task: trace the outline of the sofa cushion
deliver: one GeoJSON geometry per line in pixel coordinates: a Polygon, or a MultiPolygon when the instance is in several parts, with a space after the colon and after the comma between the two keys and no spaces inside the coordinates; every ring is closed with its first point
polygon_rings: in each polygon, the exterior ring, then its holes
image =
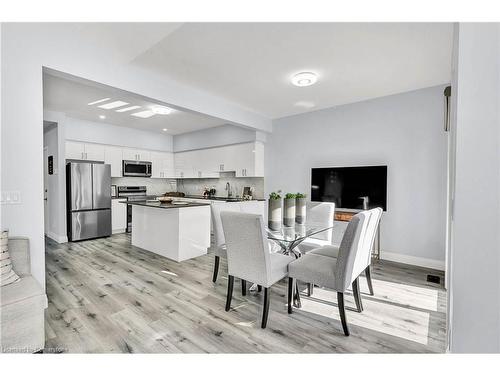
{"type": "Polygon", "coordinates": [[[0,288],[0,299],[2,311],[4,312],[9,308],[27,301],[31,303],[35,300],[39,300],[45,308],[47,304],[46,296],[41,287],[35,279],[31,276],[21,277],[18,282],[17,282],[0,288]]]}
{"type": "Polygon", "coordinates": [[[12,268],[12,263],[9,252],[8,247],[8,231],[5,230],[0,233],[0,287],[4,287],[19,281],[19,277],[12,268]]]}

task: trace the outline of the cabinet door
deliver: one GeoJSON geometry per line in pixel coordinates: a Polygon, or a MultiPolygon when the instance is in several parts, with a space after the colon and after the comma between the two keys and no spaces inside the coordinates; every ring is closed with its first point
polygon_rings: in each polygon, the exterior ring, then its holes
{"type": "Polygon", "coordinates": [[[122,148],[113,146],[105,146],[105,163],[111,165],[111,177],[122,177],[122,148]]]}
{"type": "Polygon", "coordinates": [[[174,154],[172,153],[164,153],[163,164],[163,177],[166,178],[175,178],[174,158],[174,154]]]}
{"type": "Polygon", "coordinates": [[[65,143],[65,155],[66,159],[73,159],[84,160],[84,143],[81,142],[67,141],[65,143]]]}
{"type": "Polygon", "coordinates": [[[138,152],[138,160],[143,161],[151,161],[151,152],[146,150],[137,150],[138,152]]]}
{"type": "Polygon", "coordinates": [[[85,151],[85,158],[86,160],[99,161],[104,161],[105,159],[105,146],[103,145],[98,144],[86,143],[84,153],[85,151]]]}
{"type": "Polygon", "coordinates": [[[152,165],[152,178],[169,178],[174,177],[173,166],[173,157],[171,153],[161,152],[156,152],[152,151],[150,154],[152,165]]]}
{"type": "Polygon", "coordinates": [[[124,199],[112,199],[111,213],[112,219],[112,233],[125,233],[127,226],[127,214],[126,209],[128,205],[121,203],[127,201],[124,199]]]}

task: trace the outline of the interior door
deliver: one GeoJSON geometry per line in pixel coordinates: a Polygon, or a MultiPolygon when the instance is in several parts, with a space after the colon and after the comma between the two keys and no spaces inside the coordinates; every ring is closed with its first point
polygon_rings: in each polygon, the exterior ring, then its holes
{"type": "Polygon", "coordinates": [[[88,163],[70,163],[71,184],[70,182],[71,190],[71,211],[88,210],[92,210],[92,164],[88,163]]]}
{"type": "Polygon", "coordinates": [[[111,208],[111,172],[110,165],[106,164],[92,164],[92,176],[93,198],[92,205],[94,209],[104,209],[111,208]]]}

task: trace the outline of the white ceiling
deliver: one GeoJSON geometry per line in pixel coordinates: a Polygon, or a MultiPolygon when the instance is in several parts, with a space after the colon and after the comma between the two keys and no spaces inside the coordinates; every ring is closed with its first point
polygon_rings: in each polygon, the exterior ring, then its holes
{"type": "Polygon", "coordinates": [[[187,23],[170,29],[160,41],[132,60],[132,64],[157,72],[177,81],[227,99],[244,107],[271,118],[276,118],[451,82],[452,23],[436,23],[187,23]],[[294,87],[290,81],[290,75],[304,70],[312,70],[319,74],[318,84],[307,87],[294,87]]]}
{"type": "Polygon", "coordinates": [[[68,116],[88,121],[99,122],[173,135],[219,126],[225,124],[223,120],[209,116],[175,109],[170,115],[158,115],[148,118],[138,118],[130,115],[162,103],[125,91],[87,81],[71,79],[44,73],[43,86],[44,109],[64,113],[68,116]],[[123,101],[131,104],[119,108],[106,110],[98,107],[99,105],[118,100],[123,101]],[[115,110],[134,105],[142,106],[139,109],[121,113],[115,110]],[[87,104],[97,100],[110,97],[108,101],[91,106],[87,104]],[[101,120],[99,115],[105,115],[107,119],[101,120]],[[164,128],[168,129],[165,133],[164,128]]]}

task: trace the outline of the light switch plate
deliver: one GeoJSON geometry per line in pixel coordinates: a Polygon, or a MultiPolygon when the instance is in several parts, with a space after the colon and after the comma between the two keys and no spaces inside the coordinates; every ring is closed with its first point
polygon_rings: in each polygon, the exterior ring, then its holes
{"type": "Polygon", "coordinates": [[[0,201],[1,204],[21,204],[21,192],[19,191],[2,191],[0,195],[1,196],[0,201]]]}

